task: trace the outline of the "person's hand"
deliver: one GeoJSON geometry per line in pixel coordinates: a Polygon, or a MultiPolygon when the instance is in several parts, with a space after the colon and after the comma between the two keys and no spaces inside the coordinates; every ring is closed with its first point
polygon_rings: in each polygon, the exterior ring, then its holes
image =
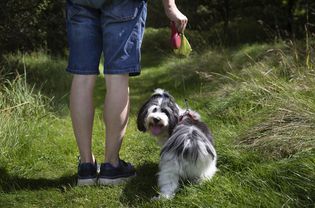
{"type": "Polygon", "coordinates": [[[171,21],[175,22],[176,27],[178,31],[182,33],[185,29],[188,21],[188,18],[183,14],[179,11],[175,4],[174,5],[170,5],[163,7],[165,8],[165,12],[168,17],[171,21]]]}

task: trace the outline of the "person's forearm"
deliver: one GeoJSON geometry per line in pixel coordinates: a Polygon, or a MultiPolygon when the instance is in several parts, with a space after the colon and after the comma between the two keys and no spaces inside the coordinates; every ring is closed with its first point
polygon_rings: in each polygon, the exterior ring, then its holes
{"type": "Polygon", "coordinates": [[[162,1],[164,8],[165,13],[170,20],[174,22],[179,32],[183,32],[186,26],[188,20],[186,16],[179,11],[176,5],[175,0],[162,0],[162,1]]]}
{"type": "Polygon", "coordinates": [[[167,14],[165,15],[169,15],[170,11],[175,10],[173,9],[177,9],[177,7],[175,3],[175,0],[162,0],[165,13],[167,14]]]}
{"type": "Polygon", "coordinates": [[[165,10],[168,10],[174,7],[176,7],[175,0],[162,0],[163,4],[165,10]]]}

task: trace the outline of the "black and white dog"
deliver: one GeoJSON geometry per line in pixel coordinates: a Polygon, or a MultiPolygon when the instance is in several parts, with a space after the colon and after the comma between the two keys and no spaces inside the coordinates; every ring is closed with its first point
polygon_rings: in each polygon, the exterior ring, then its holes
{"type": "Polygon", "coordinates": [[[205,123],[202,122],[198,113],[188,110],[184,111],[176,104],[174,98],[163,90],[157,89],[146,103],[142,107],[139,112],[137,120],[138,129],[144,132],[148,130],[155,136],[158,136],[158,140],[162,148],[160,155],[159,171],[158,176],[158,183],[160,190],[160,194],[157,198],[165,198],[170,199],[174,197],[179,184],[179,179],[185,179],[194,182],[199,182],[211,179],[217,170],[216,166],[217,156],[213,143],[213,139],[209,130],[205,123]]]}
{"type": "Polygon", "coordinates": [[[171,136],[165,143],[161,151],[160,158],[158,178],[158,182],[160,190],[160,195],[158,198],[162,197],[168,199],[173,198],[178,187],[179,181],[181,179],[188,180],[191,182],[196,183],[211,179],[217,170],[216,166],[217,156],[213,142],[213,138],[206,124],[202,122],[198,113],[188,110],[184,114],[180,116],[179,122],[176,127],[175,127],[171,136]]]}

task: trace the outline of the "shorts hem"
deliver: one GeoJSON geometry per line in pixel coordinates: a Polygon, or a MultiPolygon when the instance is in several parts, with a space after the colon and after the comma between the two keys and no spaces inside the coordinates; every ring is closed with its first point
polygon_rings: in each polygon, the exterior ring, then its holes
{"type": "Polygon", "coordinates": [[[96,71],[85,71],[87,70],[83,71],[79,70],[74,70],[67,68],[66,71],[72,74],[87,75],[98,75],[100,74],[99,71],[95,72],[96,71]]]}
{"type": "Polygon", "coordinates": [[[139,66],[135,67],[131,69],[122,69],[124,70],[120,69],[121,70],[113,69],[104,69],[103,71],[104,75],[109,74],[129,74],[129,76],[136,76],[140,75],[141,71],[139,70],[134,70],[134,68],[139,68],[139,66]]]}

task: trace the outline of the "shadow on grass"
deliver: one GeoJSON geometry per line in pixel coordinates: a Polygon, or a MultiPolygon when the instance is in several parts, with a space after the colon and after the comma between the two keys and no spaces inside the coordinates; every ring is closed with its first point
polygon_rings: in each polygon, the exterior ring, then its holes
{"type": "Polygon", "coordinates": [[[9,192],[14,192],[20,190],[38,190],[52,188],[57,188],[61,191],[65,190],[67,186],[74,186],[76,183],[76,175],[69,175],[54,179],[40,178],[34,179],[30,178],[26,178],[18,176],[13,176],[8,174],[7,170],[2,167],[0,167],[0,192],[11,193],[9,192]]]}
{"type": "Polygon", "coordinates": [[[157,183],[156,178],[156,174],[158,171],[158,164],[154,163],[146,163],[137,168],[137,177],[134,178],[127,183],[125,187],[121,196],[120,201],[128,206],[133,206],[136,204],[141,202],[150,200],[152,197],[156,195],[157,186],[156,185],[157,183]]]}

